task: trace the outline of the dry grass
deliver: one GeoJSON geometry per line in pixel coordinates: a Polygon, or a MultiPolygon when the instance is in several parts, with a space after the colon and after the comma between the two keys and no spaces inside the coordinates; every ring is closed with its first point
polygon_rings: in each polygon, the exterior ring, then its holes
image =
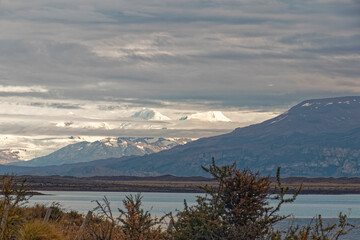
{"type": "MultiPolygon", "coordinates": [[[[153,178],[149,177],[145,178],[137,177],[103,177],[77,178],[54,176],[50,177],[30,176],[26,176],[29,188],[33,190],[53,190],[58,191],[62,190],[67,191],[110,191],[133,192],[202,192],[200,186],[211,185],[215,185],[218,183],[208,178],[185,178],[170,176],[172,177],[163,177],[153,178]]],[[[352,194],[360,194],[360,178],[314,178],[292,177],[290,178],[282,178],[283,185],[287,186],[291,189],[295,190],[301,184],[303,184],[303,189],[302,194],[310,193],[315,194],[319,193],[320,194],[343,194],[347,193],[352,194]]],[[[271,180],[275,183],[274,179],[271,180]]]]}
{"type": "Polygon", "coordinates": [[[63,240],[64,238],[60,230],[53,224],[47,223],[43,223],[40,221],[33,221],[25,224],[21,230],[19,240],[63,240]]]}

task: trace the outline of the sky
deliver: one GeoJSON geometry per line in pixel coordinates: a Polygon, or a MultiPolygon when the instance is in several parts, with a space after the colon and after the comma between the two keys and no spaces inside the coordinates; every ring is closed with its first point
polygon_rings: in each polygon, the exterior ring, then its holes
{"type": "Polygon", "coordinates": [[[181,0],[177,1],[157,0],[134,0],[130,1],[114,0],[31,0],[0,0],[0,149],[22,149],[22,159],[28,159],[46,154],[73,141],[100,139],[107,136],[204,137],[229,132],[235,128],[257,123],[276,116],[290,107],[306,99],[352,95],[360,95],[360,0],[181,0]],[[201,121],[197,119],[178,120],[187,116],[205,116],[208,111],[220,111],[229,121],[201,121]],[[139,112],[154,115],[156,119],[138,118],[139,112]]]}

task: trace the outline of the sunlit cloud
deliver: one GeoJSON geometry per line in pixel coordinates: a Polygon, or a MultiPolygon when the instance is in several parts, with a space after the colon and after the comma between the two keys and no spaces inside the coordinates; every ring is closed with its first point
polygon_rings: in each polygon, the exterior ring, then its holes
{"type": "Polygon", "coordinates": [[[8,86],[0,85],[0,92],[7,93],[45,93],[49,90],[41,86],[8,86]]]}

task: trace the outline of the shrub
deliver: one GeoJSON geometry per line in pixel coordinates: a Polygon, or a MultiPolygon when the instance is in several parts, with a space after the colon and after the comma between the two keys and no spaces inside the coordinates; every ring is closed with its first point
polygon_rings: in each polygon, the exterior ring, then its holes
{"type": "Polygon", "coordinates": [[[30,195],[26,185],[26,181],[22,180],[16,179],[14,175],[5,175],[0,178],[1,184],[1,189],[0,212],[0,240],[8,240],[13,238],[16,236],[21,225],[24,220],[22,217],[22,213],[23,209],[20,207],[25,203],[26,203],[30,195]]]}
{"type": "Polygon", "coordinates": [[[121,214],[118,218],[120,222],[120,227],[124,235],[124,239],[132,240],[136,240],[140,239],[145,240],[157,240],[164,239],[165,235],[161,229],[161,224],[163,220],[166,216],[159,219],[152,217],[148,211],[144,211],[141,207],[142,202],[142,198],[140,194],[134,195],[130,195],[125,197],[127,198],[123,200],[123,204],[126,210],[119,209],[121,214]]]}
{"type": "Polygon", "coordinates": [[[285,196],[289,189],[281,185],[280,176],[280,168],[278,168],[276,177],[277,183],[274,191],[271,192],[271,182],[268,176],[264,177],[247,169],[241,170],[235,168],[235,165],[218,167],[213,159],[212,163],[208,168],[203,167],[204,170],[212,175],[218,183],[216,187],[210,186],[205,186],[204,188],[206,195],[197,197],[197,204],[189,208],[185,200],[183,211],[179,211],[172,219],[173,227],[169,229],[169,239],[174,240],[252,240],[260,239],[279,240],[335,240],[355,229],[355,226],[347,222],[347,216],[339,213],[339,223],[325,226],[320,215],[314,218],[314,221],[305,226],[291,226],[287,229],[281,231],[274,228],[276,223],[285,219],[290,216],[279,215],[279,210],[284,203],[289,203],[294,201],[301,190],[301,185],[296,193],[287,199],[285,196]],[[278,203],[273,206],[269,206],[269,199],[278,203]]]}
{"type": "Polygon", "coordinates": [[[270,194],[271,182],[269,177],[262,177],[258,174],[246,169],[242,170],[236,169],[234,164],[230,166],[224,166],[220,167],[216,165],[214,159],[209,168],[203,167],[204,170],[212,175],[218,181],[218,186],[205,186],[204,188],[206,195],[197,197],[197,205],[188,208],[186,201],[184,211],[178,212],[176,216],[177,220],[173,220],[174,226],[170,233],[174,239],[236,239],[240,240],[257,239],[265,239],[271,236],[273,231],[273,227],[275,223],[288,217],[277,214],[280,208],[283,203],[294,201],[300,189],[291,198],[285,198],[288,188],[282,187],[280,180],[280,169],[278,169],[277,176],[277,187],[278,193],[274,195],[270,194]],[[278,201],[276,206],[272,207],[268,204],[270,199],[278,201]]]}
{"type": "Polygon", "coordinates": [[[91,220],[87,229],[87,234],[81,237],[87,237],[87,239],[106,240],[116,239],[123,240],[158,240],[165,239],[166,233],[160,228],[164,217],[159,219],[152,217],[148,211],[144,211],[141,207],[142,203],[142,198],[140,194],[134,195],[128,195],[123,201],[124,209],[117,209],[120,213],[120,217],[115,217],[110,206],[110,203],[106,197],[103,198],[103,202],[96,201],[98,206],[93,211],[97,211],[97,215],[91,220]]]}
{"type": "Polygon", "coordinates": [[[280,239],[289,240],[335,240],[342,239],[340,238],[356,228],[353,224],[348,223],[346,215],[339,213],[338,223],[325,225],[321,216],[321,215],[314,217],[312,221],[308,225],[300,227],[298,226],[292,226],[288,229],[282,234],[279,232],[274,232],[271,240],[282,240],[280,239]]]}

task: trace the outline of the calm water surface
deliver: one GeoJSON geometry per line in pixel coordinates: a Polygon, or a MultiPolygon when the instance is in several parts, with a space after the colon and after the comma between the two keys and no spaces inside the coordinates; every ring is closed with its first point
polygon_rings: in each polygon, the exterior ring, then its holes
{"type": "MultiPolygon", "coordinates": [[[[280,214],[291,214],[298,218],[311,218],[320,213],[324,218],[336,218],[339,212],[347,213],[352,218],[360,218],[360,195],[299,195],[294,203],[285,204],[282,206],[280,214]]],[[[66,210],[75,210],[84,213],[96,207],[95,199],[101,201],[105,195],[110,200],[112,208],[115,210],[123,207],[122,202],[126,195],[137,193],[111,192],[80,192],[58,191],[42,191],[45,195],[33,196],[28,203],[31,205],[38,203],[50,205],[53,202],[58,202],[66,210]]],[[[184,205],[184,198],[190,206],[195,203],[196,197],[200,193],[142,193],[143,199],[143,208],[158,216],[171,212],[176,212],[176,210],[182,210],[184,205]]]]}

